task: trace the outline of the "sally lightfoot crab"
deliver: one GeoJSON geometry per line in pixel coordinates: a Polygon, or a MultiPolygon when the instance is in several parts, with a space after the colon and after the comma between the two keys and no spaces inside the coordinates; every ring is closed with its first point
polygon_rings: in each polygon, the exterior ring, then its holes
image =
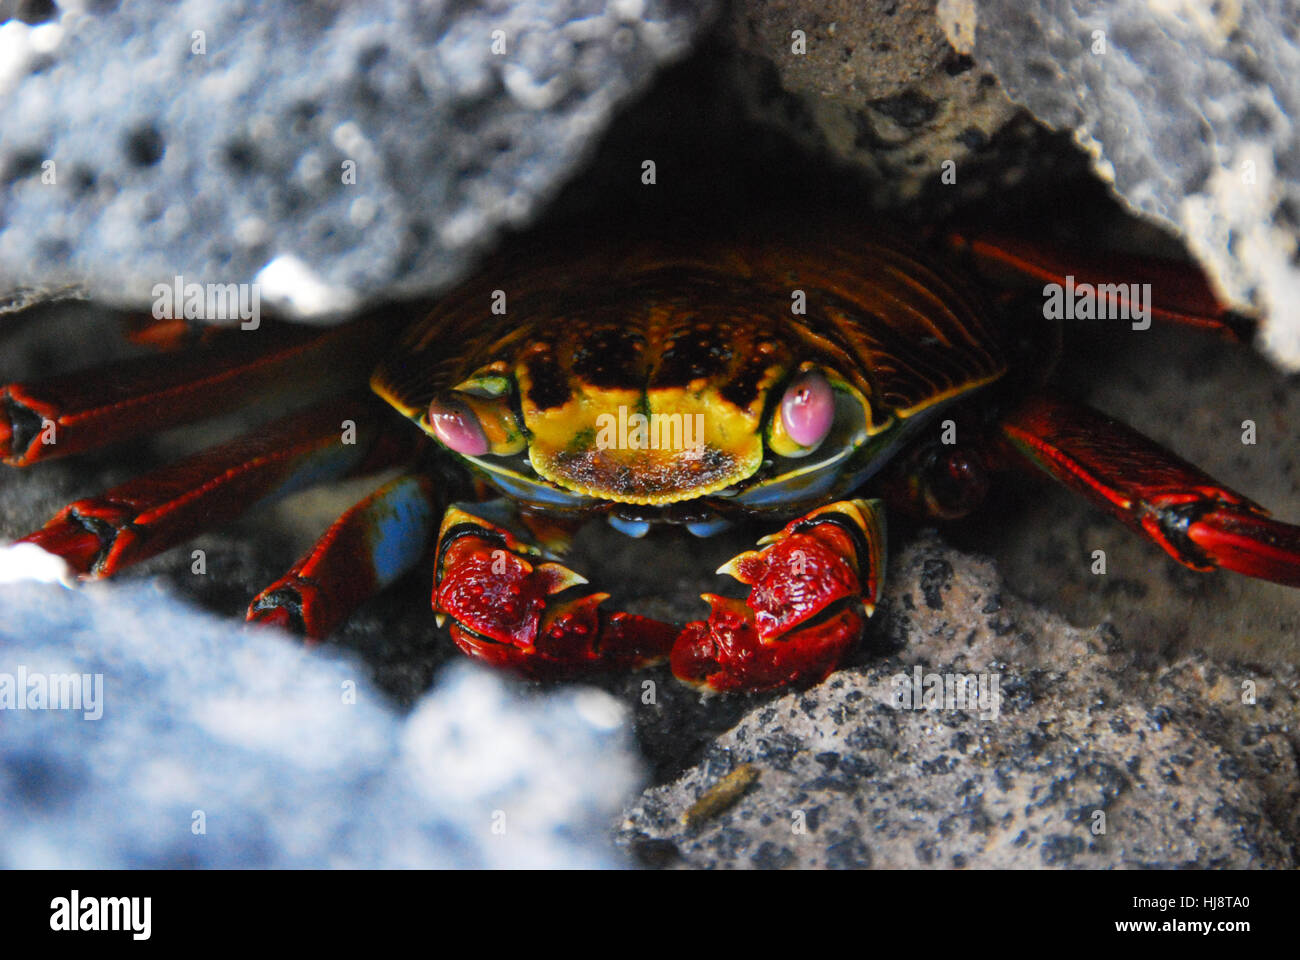
{"type": "Polygon", "coordinates": [[[158,322],[136,332],[180,350],[0,391],[0,454],[15,467],[230,410],[273,383],[307,378],[347,387],[371,373],[372,395],[348,390],[246,436],[70,505],[25,540],[60,556],[82,577],[107,577],[265,500],[323,480],[410,463],[412,468],[345,513],[286,575],[254,598],[247,617],[320,638],[433,551],[433,612],[464,653],[539,677],[632,667],[666,659],[680,679],[716,691],[763,689],[824,679],[864,633],[881,585],[885,509],[947,519],[973,510],[999,470],[1034,466],[1072,488],[1195,570],[1221,568],[1300,587],[1300,528],[1274,520],[1266,511],[1132,430],[1044,388],[1055,338],[1044,300],[995,305],[993,280],[1015,275],[1093,297],[1090,322],[1123,325],[1116,312],[1197,326],[1240,340],[1249,326],[1217,304],[1201,277],[1184,267],[1148,259],[1103,262],[1008,238],[950,232],[919,249],[839,224],[804,229],[591,244],[571,237],[503,255],[411,326],[379,313],[324,332],[267,323],[255,332],[158,322]],[[657,523],[679,524],[701,537],[744,517],[780,528],[721,569],[751,589],[745,601],[707,594],[709,617],[680,627],[604,608],[608,594],[583,592],[584,578],[561,562],[577,525],[597,515],[635,537],[657,523]],[[385,401],[419,428],[386,415],[385,401]]]}

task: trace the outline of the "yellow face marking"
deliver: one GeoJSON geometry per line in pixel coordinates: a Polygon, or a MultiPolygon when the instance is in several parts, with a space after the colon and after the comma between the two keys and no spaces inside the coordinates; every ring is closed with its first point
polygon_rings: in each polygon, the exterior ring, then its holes
{"type": "Polygon", "coordinates": [[[646,504],[664,504],[706,495],[723,489],[751,476],[762,464],[761,414],[737,409],[721,399],[713,388],[707,387],[696,394],[685,388],[639,391],[589,388],[575,395],[564,406],[543,411],[524,411],[531,437],[528,456],[538,475],[567,490],[619,502],[646,504]]]}
{"type": "MultiPolygon", "coordinates": [[[[702,377],[682,387],[623,389],[571,383],[572,394],[564,405],[541,409],[522,403],[525,425],[530,435],[528,456],[537,475],[568,491],[618,502],[655,505],[687,500],[717,492],[752,476],[763,464],[762,416],[768,387],[782,375],[775,365],[765,373],[750,405],[740,408],[722,397],[724,385],[702,377]]],[[[522,398],[530,397],[532,385],[526,363],[521,363],[516,373],[522,398]]]]}

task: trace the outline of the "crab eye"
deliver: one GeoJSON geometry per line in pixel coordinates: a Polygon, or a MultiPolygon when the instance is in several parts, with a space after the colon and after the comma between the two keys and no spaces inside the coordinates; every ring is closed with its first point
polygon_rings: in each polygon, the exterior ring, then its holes
{"type": "Polygon", "coordinates": [[[477,417],[467,404],[454,398],[438,398],[430,403],[428,417],[431,428],[437,439],[454,452],[469,456],[481,456],[487,453],[490,447],[487,437],[477,417]]]}
{"type": "Polygon", "coordinates": [[[781,426],[786,437],[800,448],[799,455],[812,452],[826,437],[830,431],[835,416],[835,402],[834,391],[825,377],[817,370],[809,370],[796,377],[787,388],[780,405],[781,426]]]}

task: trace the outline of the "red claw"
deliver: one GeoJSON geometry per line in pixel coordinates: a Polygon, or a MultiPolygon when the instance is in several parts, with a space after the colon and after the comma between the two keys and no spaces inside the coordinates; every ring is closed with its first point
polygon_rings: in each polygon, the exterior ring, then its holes
{"type": "Polygon", "coordinates": [[[671,667],[678,679],[716,692],[761,691],[790,684],[809,685],[825,680],[863,633],[868,615],[858,606],[840,608],[826,618],[770,643],[762,641],[754,613],[743,601],[707,594],[703,598],[713,606],[708,620],[687,624],[672,651],[671,667]]]}
{"type": "Polygon", "coordinates": [[[622,612],[607,613],[599,608],[609,594],[599,593],[562,601],[549,599],[555,594],[587,581],[558,562],[534,563],[535,550],[505,530],[454,508],[448,509],[440,537],[433,606],[438,615],[451,617],[450,633],[457,646],[468,655],[539,678],[642,666],[667,657],[678,632],[672,625],[622,612]]]}
{"type": "Polygon", "coordinates": [[[761,550],[741,554],[720,570],[753,587],[746,602],[708,594],[703,597],[712,606],[708,620],[686,625],[670,657],[674,674],[681,680],[716,691],[762,690],[790,684],[812,684],[824,680],[861,636],[875,605],[882,559],[882,522],[871,501],[847,501],[826,506],[790,524],[761,550]]]}

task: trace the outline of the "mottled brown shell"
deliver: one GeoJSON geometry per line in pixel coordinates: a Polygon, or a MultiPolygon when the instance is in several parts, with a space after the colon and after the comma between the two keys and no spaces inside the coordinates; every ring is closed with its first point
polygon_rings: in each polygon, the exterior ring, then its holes
{"type": "MultiPolygon", "coordinates": [[[[376,391],[428,430],[425,410],[432,397],[486,372],[515,378],[529,431],[555,428],[554,415],[588,394],[629,399],[674,395],[678,409],[705,409],[727,439],[716,446],[714,463],[695,464],[698,493],[734,482],[743,459],[752,473],[762,455],[762,419],[769,391],[807,361],[836,372],[869,402],[869,434],[875,435],[928,407],[997,379],[1006,368],[995,336],[975,297],[901,247],[869,236],[828,228],[821,232],[705,239],[678,237],[655,241],[622,238],[598,244],[567,238],[495,259],[478,277],[448,294],[427,317],[410,327],[371,381],[376,391]],[[797,289],[806,296],[806,313],[792,313],[797,289]],[[494,290],[505,294],[505,313],[493,313],[494,290]]],[[[583,424],[561,420],[562,428],[577,433],[583,424]]]]}
{"type": "Polygon", "coordinates": [[[906,416],[940,398],[997,378],[1006,368],[989,324],[966,292],[904,250],[867,237],[825,235],[795,244],[778,237],[755,237],[725,245],[692,241],[628,242],[582,251],[557,248],[535,261],[498,260],[472,280],[448,294],[427,317],[410,327],[375,376],[375,384],[413,410],[423,407],[437,394],[494,363],[506,372],[527,355],[533,375],[532,402],[542,407],[560,405],[577,383],[596,386],[683,385],[700,375],[718,379],[730,401],[743,406],[751,399],[762,363],[757,344],[765,341],[840,371],[873,399],[877,417],[906,416]],[[803,289],[809,298],[805,317],[791,313],[792,290],[803,289]],[[493,290],[507,294],[507,313],[491,313],[493,290]]]}

